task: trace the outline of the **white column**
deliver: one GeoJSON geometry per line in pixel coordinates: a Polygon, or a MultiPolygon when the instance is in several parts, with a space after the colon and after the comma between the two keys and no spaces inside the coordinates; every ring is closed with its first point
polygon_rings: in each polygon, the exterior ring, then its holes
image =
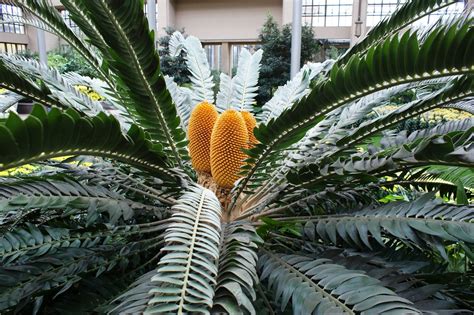
{"type": "Polygon", "coordinates": [[[351,30],[351,41],[350,45],[352,46],[361,38],[363,38],[367,31],[367,0],[354,0],[353,3],[352,25],[351,30]]]}
{"type": "Polygon", "coordinates": [[[156,24],[157,26],[156,19],[156,4],[155,0],[148,0],[147,3],[147,17],[150,31],[153,30],[155,35],[155,45],[158,38],[156,24]]]}
{"type": "Polygon", "coordinates": [[[474,10],[474,0],[467,0],[466,5],[466,10],[474,10]]]}
{"type": "Polygon", "coordinates": [[[301,27],[302,21],[302,0],[293,0],[293,11],[292,30],[291,53],[291,65],[290,78],[292,78],[297,74],[300,69],[301,51],[301,31],[302,25],[301,27]]]}
{"type": "Polygon", "coordinates": [[[46,46],[45,35],[44,30],[38,28],[36,29],[37,35],[37,41],[39,56],[40,63],[44,65],[47,65],[47,57],[46,46]]]}
{"type": "Polygon", "coordinates": [[[223,42],[221,47],[222,61],[222,66],[221,70],[225,73],[231,75],[231,68],[230,70],[231,64],[231,44],[228,42],[223,42]]]}

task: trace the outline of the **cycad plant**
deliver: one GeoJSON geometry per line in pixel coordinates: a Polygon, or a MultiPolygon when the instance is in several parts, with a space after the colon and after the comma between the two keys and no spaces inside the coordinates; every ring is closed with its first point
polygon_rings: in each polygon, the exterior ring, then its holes
{"type": "Polygon", "coordinates": [[[7,313],[81,314],[182,313],[399,314],[466,312],[473,308],[473,277],[474,210],[472,200],[474,153],[474,119],[455,121],[409,134],[391,132],[396,124],[438,107],[472,108],[474,91],[474,26],[469,12],[445,18],[429,26],[412,27],[414,21],[456,2],[452,0],[410,0],[338,59],[305,66],[297,76],[275,92],[273,99],[259,108],[254,106],[260,54],[243,51],[235,78],[223,75],[214,108],[213,82],[199,40],[174,34],[171,53],[185,52],[191,76],[192,87],[180,87],[161,74],[158,54],[139,0],[61,0],[82,32],[72,32],[47,0],[11,0],[28,13],[22,21],[61,36],[95,68],[101,79],[93,79],[72,73],[61,76],[57,71],[16,56],[0,56],[0,86],[10,91],[4,110],[22,95],[38,104],[27,118],[12,113],[0,122],[0,171],[28,164],[35,166],[33,173],[0,179],[0,312],[7,313]],[[416,99],[380,117],[368,114],[409,89],[416,99]],[[116,108],[110,115],[99,104],[76,91],[75,84],[88,86],[105,97],[116,108]]]}

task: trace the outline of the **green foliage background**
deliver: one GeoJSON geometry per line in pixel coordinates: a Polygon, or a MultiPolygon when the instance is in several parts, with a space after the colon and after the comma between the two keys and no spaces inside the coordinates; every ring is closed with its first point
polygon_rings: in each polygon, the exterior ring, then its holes
{"type": "MultiPolygon", "coordinates": [[[[268,16],[267,20],[264,24],[260,32],[259,39],[261,42],[261,47],[264,52],[263,54],[259,80],[259,94],[256,101],[260,104],[263,104],[271,98],[275,89],[279,86],[283,85],[290,79],[291,51],[291,25],[287,24],[280,28],[275,20],[272,16],[268,16]]],[[[319,42],[315,37],[313,30],[309,25],[304,25],[302,29],[301,65],[314,59],[314,55],[320,50],[320,46],[319,42]]]]}

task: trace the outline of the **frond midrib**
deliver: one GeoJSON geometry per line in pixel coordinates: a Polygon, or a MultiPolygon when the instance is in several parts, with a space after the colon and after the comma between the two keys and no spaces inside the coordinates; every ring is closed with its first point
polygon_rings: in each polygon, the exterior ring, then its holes
{"type": "Polygon", "coordinates": [[[199,226],[201,213],[202,211],[204,202],[206,195],[204,189],[201,193],[201,197],[199,203],[196,214],[196,217],[190,241],[190,247],[188,251],[188,257],[183,280],[183,285],[181,291],[180,299],[177,313],[181,315],[183,312],[184,305],[186,293],[188,282],[189,273],[191,272],[191,265],[193,260],[194,254],[194,247],[196,242],[196,238],[199,226]]]}
{"type": "Polygon", "coordinates": [[[103,9],[109,18],[109,19],[116,27],[116,29],[119,33],[123,40],[127,43],[126,48],[133,60],[135,67],[140,73],[140,79],[146,89],[148,95],[153,102],[157,116],[165,134],[168,143],[176,160],[181,167],[183,167],[183,165],[175,144],[174,140],[169,131],[164,117],[159,106],[158,100],[156,98],[148,82],[144,79],[145,75],[140,63],[136,54],[131,47],[133,46],[128,39],[127,35],[123,31],[122,27],[115,18],[115,16],[104,3],[102,0],[98,1],[98,3],[103,9]]]}
{"type": "Polygon", "coordinates": [[[234,201],[230,204],[230,209],[234,209],[238,198],[245,189],[248,183],[265,159],[272,153],[273,149],[279,142],[283,140],[286,135],[297,129],[306,127],[311,125],[313,120],[318,116],[326,114],[330,112],[342,104],[354,101],[362,97],[387,88],[401,84],[419,81],[426,77],[433,78],[444,77],[448,75],[467,74],[474,71],[474,65],[470,68],[464,68],[457,71],[450,71],[446,68],[445,71],[437,71],[437,73],[432,75],[428,74],[426,75],[413,77],[409,76],[402,78],[398,81],[394,82],[384,82],[378,86],[370,87],[365,91],[352,96],[338,102],[332,103],[332,105],[327,106],[322,110],[313,114],[302,122],[296,125],[291,126],[282,132],[266,146],[261,154],[243,180],[238,190],[236,191],[234,201]]]}
{"type": "Polygon", "coordinates": [[[174,176],[167,169],[163,168],[158,165],[140,159],[133,156],[108,150],[92,149],[67,149],[48,153],[42,153],[30,158],[24,159],[19,159],[13,163],[9,163],[5,164],[0,163],[0,171],[2,171],[28,164],[57,157],[73,155],[90,155],[107,157],[123,161],[130,164],[139,166],[152,171],[158,171],[166,174],[170,176],[174,176]]]}
{"type": "Polygon", "coordinates": [[[340,307],[349,314],[356,315],[356,313],[345,304],[341,301],[333,296],[322,288],[311,279],[307,276],[286,262],[266,249],[262,249],[262,251],[273,259],[277,261],[288,270],[304,280],[305,282],[324,296],[340,307]]]}

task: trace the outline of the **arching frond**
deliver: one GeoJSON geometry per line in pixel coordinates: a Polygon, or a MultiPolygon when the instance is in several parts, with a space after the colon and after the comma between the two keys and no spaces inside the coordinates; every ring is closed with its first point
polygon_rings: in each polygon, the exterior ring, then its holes
{"type": "Polygon", "coordinates": [[[138,123],[151,135],[151,142],[162,145],[164,151],[169,157],[171,163],[183,167],[183,160],[187,159],[187,151],[184,146],[185,134],[180,127],[176,109],[166,88],[166,84],[163,76],[160,72],[158,54],[154,46],[154,39],[150,36],[147,22],[143,10],[143,6],[137,1],[124,2],[119,4],[112,0],[102,0],[98,1],[81,1],[85,12],[110,48],[102,53],[108,64],[124,85],[129,96],[133,101],[132,108],[128,108],[134,119],[138,123]],[[129,21],[134,21],[134,28],[126,27],[129,21]],[[114,53],[109,54],[112,49],[114,53]]]}
{"type": "Polygon", "coordinates": [[[270,119],[278,116],[286,109],[293,105],[297,101],[309,93],[309,85],[312,79],[333,64],[333,60],[328,60],[321,64],[319,63],[311,63],[304,65],[294,78],[289,81],[283,86],[279,87],[272,98],[267,103],[262,106],[262,111],[257,116],[260,122],[264,123],[268,123],[270,119]]]}
{"type": "MultiPolygon", "coordinates": [[[[41,82],[45,85],[51,94],[61,105],[63,107],[71,107],[91,115],[96,115],[103,110],[102,106],[99,102],[91,100],[91,99],[77,91],[56,69],[49,68],[34,60],[17,56],[1,55],[0,59],[10,67],[10,68],[17,73],[23,73],[23,77],[31,77],[31,79],[41,82]]],[[[16,88],[21,90],[22,86],[17,86],[16,88]]],[[[47,106],[52,104],[43,104],[47,106]]]]}
{"type": "Polygon", "coordinates": [[[77,112],[71,108],[63,112],[56,108],[52,108],[48,113],[40,106],[36,106],[28,117],[24,121],[17,114],[11,113],[5,123],[0,125],[0,170],[6,169],[54,157],[72,155],[93,155],[113,158],[157,173],[165,179],[173,178],[163,152],[152,145],[143,130],[136,126],[131,127],[126,138],[122,133],[118,122],[113,117],[102,113],[94,117],[83,117],[77,112]]]}
{"type": "Polygon", "coordinates": [[[164,255],[158,264],[158,268],[153,275],[149,274],[137,282],[137,285],[120,297],[120,303],[113,312],[143,312],[147,314],[170,312],[181,314],[185,312],[193,312],[208,313],[213,304],[214,290],[218,269],[217,262],[219,255],[220,229],[220,206],[219,202],[213,193],[206,189],[198,187],[194,187],[182,195],[173,209],[172,221],[166,231],[165,236],[166,245],[162,250],[164,255]]]}
{"type": "Polygon", "coordinates": [[[474,115],[474,98],[469,98],[462,102],[458,102],[453,104],[448,104],[443,107],[457,109],[471,114],[474,115]]]}
{"type": "Polygon", "coordinates": [[[276,119],[266,124],[260,124],[255,131],[255,136],[260,143],[248,151],[249,158],[242,171],[245,178],[238,183],[233,204],[248,185],[258,184],[268,177],[268,169],[272,167],[272,162],[279,158],[279,152],[285,149],[303,137],[307,131],[323,119],[325,115],[338,108],[365,95],[394,86],[433,77],[446,76],[472,72],[474,68],[474,59],[466,57],[470,54],[470,48],[465,44],[467,39],[474,36],[474,31],[469,21],[461,21],[447,27],[440,26],[431,30],[427,40],[420,42],[416,33],[406,32],[402,37],[394,36],[372,46],[364,56],[353,55],[348,63],[340,67],[334,66],[328,79],[320,82],[315,86],[312,92],[283,113],[276,119]],[[459,54],[459,59],[448,52],[452,49],[445,41],[456,43],[456,54],[459,54]],[[402,63],[405,67],[390,66],[392,61],[402,63]],[[399,59],[402,55],[407,57],[399,59]],[[381,53],[386,50],[387,54],[381,53]],[[433,58],[434,53],[437,57],[433,58]]]}
{"type": "Polygon", "coordinates": [[[213,312],[218,312],[219,308],[231,314],[243,314],[242,310],[245,309],[248,314],[256,314],[253,303],[256,297],[254,287],[258,282],[256,267],[257,261],[257,250],[258,246],[262,241],[256,233],[254,228],[250,224],[243,222],[235,222],[224,225],[222,233],[219,262],[219,268],[217,276],[217,282],[213,304],[213,312]]]}
{"type": "Polygon", "coordinates": [[[252,54],[246,49],[242,49],[239,58],[236,76],[232,77],[232,97],[230,106],[241,111],[246,111],[253,112],[253,106],[255,103],[255,96],[257,96],[259,72],[260,68],[260,63],[263,52],[261,49],[252,54]]]}
{"type": "Polygon", "coordinates": [[[214,102],[214,98],[213,87],[214,85],[208,61],[204,50],[199,39],[193,36],[188,36],[185,40],[181,33],[177,31],[178,32],[173,33],[170,39],[170,52],[172,56],[177,55],[183,50],[185,51],[186,64],[191,75],[190,79],[192,84],[191,90],[192,94],[193,107],[198,103],[203,101],[214,102]]]}
{"type": "Polygon", "coordinates": [[[448,135],[440,136],[434,136],[418,139],[396,150],[369,157],[362,153],[354,155],[348,160],[340,160],[331,163],[313,164],[303,167],[298,171],[290,172],[287,177],[290,182],[299,186],[316,188],[321,183],[320,180],[325,177],[326,184],[333,181],[337,183],[339,181],[338,176],[344,175],[352,175],[359,178],[362,182],[374,180],[370,177],[379,174],[389,174],[398,172],[401,170],[421,166],[440,164],[464,166],[470,167],[474,161],[473,156],[474,149],[472,136],[474,132],[473,128],[464,131],[454,132],[448,135]]]}
{"type": "Polygon", "coordinates": [[[472,221],[474,210],[472,206],[459,206],[444,204],[433,198],[433,194],[427,194],[422,197],[410,203],[405,202],[391,203],[381,207],[364,209],[355,213],[331,217],[324,217],[314,220],[307,220],[304,228],[306,235],[312,239],[320,238],[326,242],[334,244],[344,243],[357,248],[367,247],[372,248],[378,243],[384,247],[387,238],[396,238],[410,244],[416,245],[422,248],[430,247],[435,250],[439,251],[446,257],[442,241],[474,243],[473,233],[474,225],[472,221]]]}
{"type": "Polygon", "coordinates": [[[274,292],[274,299],[281,302],[281,309],[283,312],[291,299],[293,314],[333,313],[350,314],[376,314],[388,311],[402,313],[422,314],[409,300],[398,296],[395,292],[384,286],[376,279],[360,271],[348,269],[328,259],[319,259],[298,255],[286,255],[274,254],[264,250],[259,260],[260,278],[267,281],[268,285],[274,292]]]}
{"type": "Polygon", "coordinates": [[[55,98],[51,97],[52,92],[50,90],[41,80],[39,84],[30,78],[21,75],[22,72],[17,69],[12,65],[5,62],[4,58],[0,58],[0,87],[4,88],[10,91],[44,105],[49,106],[55,105],[60,107],[64,106],[55,98]]]}
{"type": "Polygon", "coordinates": [[[94,219],[97,215],[107,213],[109,223],[114,224],[120,219],[127,220],[133,216],[135,211],[156,211],[155,214],[166,215],[166,210],[152,205],[147,205],[136,201],[128,200],[118,193],[108,190],[101,186],[94,185],[85,185],[66,178],[62,180],[57,179],[33,180],[23,180],[5,183],[0,184],[0,225],[4,225],[8,222],[13,222],[17,224],[31,212],[39,209],[38,213],[49,210],[57,210],[63,212],[64,209],[70,209],[81,210],[88,213],[89,218],[94,219]]]}
{"type": "Polygon", "coordinates": [[[428,15],[454,3],[459,2],[458,0],[415,0],[411,1],[408,1],[399,7],[395,12],[379,22],[376,26],[372,27],[363,39],[350,48],[338,62],[340,64],[348,61],[353,54],[361,52],[367,51],[371,45],[392,35],[406,27],[410,24],[424,16],[428,15]]]}
{"type": "Polygon", "coordinates": [[[420,114],[427,111],[441,106],[448,103],[464,102],[463,98],[474,93],[474,77],[467,76],[456,79],[450,84],[438,91],[432,93],[427,96],[409,103],[393,111],[379,117],[375,119],[362,124],[348,135],[338,140],[336,144],[339,146],[347,146],[357,142],[384,129],[392,126],[402,121],[420,114]]]}
{"type": "Polygon", "coordinates": [[[179,86],[175,83],[171,77],[165,76],[166,85],[173,100],[176,106],[178,114],[179,114],[182,128],[187,131],[191,112],[195,104],[193,103],[192,96],[192,91],[188,88],[179,86]]]}
{"type": "Polygon", "coordinates": [[[409,134],[405,130],[397,134],[399,135],[390,135],[383,137],[380,141],[380,149],[384,150],[395,147],[400,147],[400,146],[414,141],[414,140],[435,135],[447,134],[453,132],[460,131],[464,131],[474,127],[474,118],[466,118],[468,119],[450,121],[440,124],[432,128],[429,128],[417,130],[409,134]]]}
{"type": "Polygon", "coordinates": [[[96,69],[100,69],[102,61],[98,56],[93,53],[89,46],[68,27],[57,10],[46,0],[9,0],[12,4],[17,5],[24,10],[34,15],[49,27],[49,29],[54,31],[56,35],[62,38],[77,51],[96,69]]]}
{"type": "Polygon", "coordinates": [[[0,285],[0,309],[5,310],[16,306],[19,310],[32,294],[42,294],[51,290],[57,290],[56,295],[59,295],[81,280],[83,275],[93,272],[97,276],[122,264],[122,268],[129,264],[128,258],[160,245],[158,238],[150,245],[148,240],[133,242],[126,242],[127,239],[118,235],[115,239],[108,231],[103,234],[97,233],[96,235],[84,233],[79,236],[63,228],[52,228],[36,229],[30,227],[30,231],[19,229],[5,236],[15,249],[23,248],[28,251],[28,246],[34,247],[33,243],[41,246],[25,264],[20,263],[15,265],[0,267],[0,274],[4,280],[0,285]]]}

